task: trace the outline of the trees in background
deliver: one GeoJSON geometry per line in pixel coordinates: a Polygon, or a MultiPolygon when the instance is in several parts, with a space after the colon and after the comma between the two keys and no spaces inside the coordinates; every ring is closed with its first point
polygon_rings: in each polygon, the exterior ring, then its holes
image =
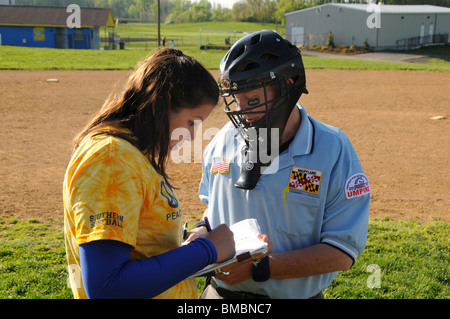
{"type": "MultiPolygon", "coordinates": [[[[213,0],[160,0],[161,21],[188,22],[224,21],[269,22],[273,23],[277,22],[283,24],[285,20],[284,14],[290,12],[326,3],[333,2],[333,0],[239,0],[230,8],[224,7],[213,0]]],[[[15,0],[16,5],[66,6],[70,4],[77,4],[83,7],[104,7],[111,8],[115,17],[123,19],[146,22],[157,22],[157,0],[15,0]]],[[[383,4],[423,4],[424,0],[383,0],[383,4]]],[[[426,0],[427,4],[450,7],[450,0],[426,0]]],[[[366,3],[370,0],[349,0],[350,3],[366,3]]]]}

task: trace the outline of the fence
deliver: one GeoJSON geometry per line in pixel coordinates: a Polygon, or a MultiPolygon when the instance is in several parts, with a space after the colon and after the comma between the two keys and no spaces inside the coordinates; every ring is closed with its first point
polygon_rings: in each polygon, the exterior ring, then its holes
{"type": "MultiPolygon", "coordinates": [[[[199,48],[203,50],[212,49],[227,50],[238,40],[244,36],[253,32],[212,30],[200,29],[198,33],[192,32],[192,35],[179,35],[168,33],[161,34],[161,46],[171,47],[173,42],[173,46],[177,48],[199,48]]],[[[119,47],[129,49],[149,49],[156,48],[158,45],[157,33],[150,33],[127,32],[126,35],[120,37],[112,33],[101,37],[101,47],[107,49],[118,49],[119,47]]],[[[282,36],[284,34],[278,33],[282,36]]]]}
{"type": "Polygon", "coordinates": [[[324,33],[314,34],[310,33],[305,35],[305,41],[304,45],[305,47],[320,46],[325,46],[327,42],[328,37],[328,33],[324,33]]]}
{"type": "Polygon", "coordinates": [[[245,35],[250,33],[247,32],[235,31],[213,30],[201,29],[199,30],[198,47],[203,50],[212,49],[216,49],[227,50],[238,40],[245,35]]]}
{"type": "Polygon", "coordinates": [[[397,40],[396,43],[397,49],[409,49],[418,48],[423,46],[439,44],[447,44],[448,42],[448,34],[435,34],[431,35],[425,36],[420,36],[403,39],[397,40]]]}
{"type": "Polygon", "coordinates": [[[286,33],[286,38],[290,40],[292,44],[299,46],[303,46],[308,48],[310,47],[319,46],[325,46],[328,38],[328,33],[319,33],[315,34],[311,33],[302,33],[298,34],[286,33]]]}
{"type": "MultiPolygon", "coordinates": [[[[158,38],[152,35],[139,37],[134,36],[126,36],[113,38],[109,37],[108,38],[102,37],[101,40],[109,49],[117,49],[120,45],[127,48],[138,49],[145,49],[147,50],[158,46],[158,38]]],[[[165,37],[161,37],[161,41],[160,45],[163,46],[170,47],[173,40],[173,47],[181,47],[192,46],[198,41],[198,37],[192,37],[192,39],[188,39],[191,37],[179,36],[169,36],[165,37]]]]}

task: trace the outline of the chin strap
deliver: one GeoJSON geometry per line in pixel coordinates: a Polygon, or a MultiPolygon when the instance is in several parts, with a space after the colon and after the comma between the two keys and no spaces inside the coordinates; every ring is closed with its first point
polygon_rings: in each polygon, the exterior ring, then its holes
{"type": "Polygon", "coordinates": [[[253,129],[254,134],[246,135],[245,139],[246,144],[242,150],[244,157],[241,168],[241,173],[239,178],[235,185],[238,188],[250,190],[255,188],[264,170],[272,164],[273,157],[278,156],[279,144],[278,146],[279,139],[278,132],[273,136],[267,132],[262,137],[260,134],[256,134],[257,129],[253,129]],[[276,142],[275,145],[271,145],[272,138],[276,142]],[[276,152],[271,152],[276,149],[276,152]]]}
{"type": "MultiPolygon", "coordinates": [[[[262,173],[261,169],[262,165],[261,157],[262,151],[267,150],[267,143],[271,138],[269,133],[264,137],[260,136],[259,129],[252,127],[243,132],[243,137],[246,144],[241,151],[244,158],[241,167],[241,173],[239,178],[235,184],[235,187],[242,189],[251,190],[255,188],[260,178],[262,173]]],[[[263,165],[270,165],[270,159],[269,162],[263,165]]]]}
{"type": "MultiPolygon", "coordinates": [[[[274,158],[286,150],[294,139],[295,136],[293,136],[287,141],[278,147],[278,152],[271,157],[269,162],[262,165],[260,155],[255,150],[248,146],[248,140],[242,151],[244,156],[244,160],[241,168],[241,172],[240,176],[238,180],[235,184],[235,187],[242,189],[250,190],[254,189],[258,182],[262,174],[263,170],[269,166],[274,158]]],[[[263,144],[258,146],[268,147],[263,144]]],[[[270,149],[271,155],[273,150],[274,149],[270,149]]],[[[301,121],[301,113],[300,115],[300,123],[301,121]]],[[[262,140],[259,137],[258,140],[262,140]]],[[[278,136],[275,137],[278,139],[278,136]]]]}
{"type": "Polygon", "coordinates": [[[246,147],[244,150],[245,154],[244,155],[244,161],[241,168],[241,174],[238,180],[235,184],[235,187],[242,189],[250,190],[254,189],[260,178],[261,174],[261,165],[259,161],[254,162],[250,161],[258,156],[255,151],[251,150],[246,147]]]}

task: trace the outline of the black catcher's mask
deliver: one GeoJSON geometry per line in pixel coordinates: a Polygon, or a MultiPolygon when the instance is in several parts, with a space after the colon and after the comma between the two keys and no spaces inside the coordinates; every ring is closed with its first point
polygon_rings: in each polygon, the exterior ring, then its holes
{"type": "Polygon", "coordinates": [[[300,50],[275,32],[264,30],[246,36],[235,43],[221,61],[219,83],[220,93],[225,99],[225,112],[246,142],[245,157],[239,180],[235,183],[236,187],[244,189],[253,189],[259,180],[263,167],[268,167],[273,159],[278,153],[278,149],[288,119],[302,93],[307,93],[304,67],[300,50]],[[234,95],[254,90],[263,87],[265,100],[247,106],[237,110],[237,101],[234,95]],[[271,100],[267,100],[267,86],[274,86],[277,96],[271,100]],[[244,119],[250,114],[260,114],[262,118],[250,124],[244,119]],[[270,159],[262,161],[262,157],[270,159]],[[236,105],[232,110],[231,105],[236,105]]]}

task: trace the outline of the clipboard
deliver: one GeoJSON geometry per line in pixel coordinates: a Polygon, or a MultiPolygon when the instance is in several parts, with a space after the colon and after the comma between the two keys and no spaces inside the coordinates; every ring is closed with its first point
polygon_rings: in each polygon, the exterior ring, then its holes
{"type": "Polygon", "coordinates": [[[241,262],[246,260],[259,253],[267,253],[268,249],[268,244],[258,239],[258,234],[260,234],[260,228],[256,219],[251,218],[243,220],[230,226],[230,229],[234,235],[236,253],[234,257],[223,262],[211,264],[187,278],[199,277],[214,271],[220,268],[236,262],[241,262]]]}

